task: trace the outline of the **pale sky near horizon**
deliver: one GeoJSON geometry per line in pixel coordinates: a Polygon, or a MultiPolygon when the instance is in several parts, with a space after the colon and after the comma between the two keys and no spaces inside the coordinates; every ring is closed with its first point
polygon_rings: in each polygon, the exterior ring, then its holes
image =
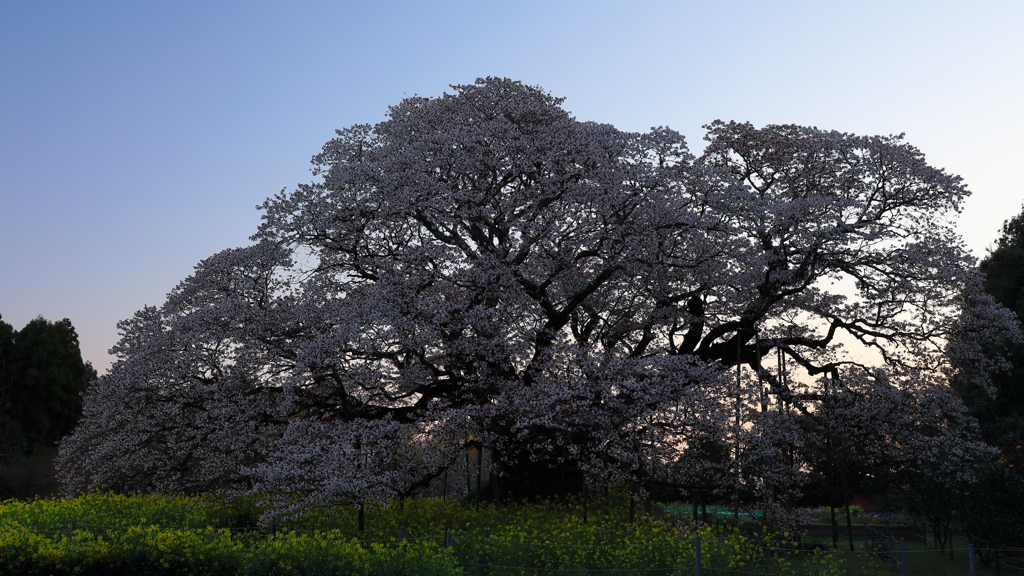
{"type": "Polygon", "coordinates": [[[703,125],[715,119],[808,125],[860,134],[904,134],[932,163],[964,178],[973,194],[958,223],[967,246],[980,258],[996,237],[1002,221],[1020,212],[1024,195],[1016,172],[1024,152],[1024,33],[1024,2],[857,1],[548,2],[216,2],[0,2],[0,316],[17,329],[39,314],[54,321],[68,316],[79,331],[84,356],[103,374],[112,361],[106,352],[117,340],[116,323],[145,305],[158,305],[198,261],[225,248],[245,245],[261,219],[254,206],[273,194],[311,179],[308,160],[338,128],[383,120],[387,107],[412,94],[432,96],[483,76],[507,76],[567,98],[563,106],[581,120],[593,120],[636,132],[665,124],[685,134],[694,153],[702,149],[703,125]]]}

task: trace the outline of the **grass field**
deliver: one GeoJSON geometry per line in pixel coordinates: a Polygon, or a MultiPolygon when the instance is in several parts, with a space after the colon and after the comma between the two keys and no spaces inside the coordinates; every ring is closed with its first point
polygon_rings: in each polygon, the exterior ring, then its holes
{"type": "MultiPolygon", "coordinates": [[[[864,523],[879,533],[891,532],[896,539],[903,538],[906,544],[908,573],[913,576],[970,576],[967,539],[955,537],[951,545],[954,549],[952,561],[948,548],[944,551],[936,551],[930,535],[926,544],[920,541],[920,536],[909,519],[900,517],[892,518],[874,517],[859,513],[852,520],[855,553],[850,553],[848,536],[844,516],[836,515],[839,526],[838,550],[834,553],[840,560],[841,573],[850,576],[868,576],[878,574],[903,574],[902,556],[896,544],[895,569],[891,557],[881,552],[873,553],[866,552],[864,523]]],[[[810,510],[813,522],[805,527],[808,533],[801,538],[801,547],[833,550],[829,509],[810,510]]],[[[1001,575],[1024,574],[1024,558],[1007,556],[1002,560],[998,571],[992,560],[976,559],[976,573],[980,575],[1001,575]]],[[[731,510],[708,508],[710,522],[734,522],[731,510]]],[[[692,510],[687,503],[678,503],[665,507],[669,512],[683,518],[689,518],[692,510]]],[[[738,519],[749,528],[759,523],[757,515],[745,514],[738,519]]],[[[805,551],[792,557],[797,572],[808,555],[805,551]]]]}
{"type": "MultiPolygon", "coordinates": [[[[953,560],[950,560],[949,551],[936,551],[932,545],[918,542],[907,542],[908,573],[912,575],[929,576],[970,576],[970,569],[968,555],[968,544],[966,540],[953,538],[953,560]]],[[[996,568],[993,563],[976,559],[976,569],[978,574],[997,574],[996,568]]],[[[1005,560],[1000,567],[1000,574],[1008,574],[1021,573],[1021,570],[1012,568],[1012,563],[1008,564],[1005,560]]],[[[846,559],[845,564],[852,564],[849,554],[843,554],[846,559]]],[[[902,565],[898,565],[895,573],[902,574],[902,565]]],[[[891,566],[889,560],[885,560],[881,563],[891,566]]],[[[901,554],[896,554],[899,562],[901,554]]],[[[862,542],[860,548],[864,547],[862,542]]]]}

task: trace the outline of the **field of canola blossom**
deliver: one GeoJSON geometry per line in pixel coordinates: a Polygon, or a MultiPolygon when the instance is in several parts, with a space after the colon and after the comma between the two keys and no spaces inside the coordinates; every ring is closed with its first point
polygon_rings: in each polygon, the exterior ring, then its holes
{"type": "Polygon", "coordinates": [[[694,573],[694,536],[701,536],[704,574],[755,572],[775,574],[832,574],[836,567],[827,554],[802,563],[799,572],[790,557],[766,551],[778,539],[766,534],[745,534],[728,527],[690,527],[669,518],[643,516],[629,524],[624,499],[616,498],[579,502],[474,507],[438,499],[397,501],[391,509],[366,511],[363,533],[357,532],[356,512],[350,507],[316,511],[300,518],[257,525],[261,510],[249,499],[225,501],[211,494],[192,496],[123,495],[98,493],[67,499],[0,502],[0,574],[81,575],[279,575],[496,576],[600,573],[612,576],[683,576],[694,573]]]}

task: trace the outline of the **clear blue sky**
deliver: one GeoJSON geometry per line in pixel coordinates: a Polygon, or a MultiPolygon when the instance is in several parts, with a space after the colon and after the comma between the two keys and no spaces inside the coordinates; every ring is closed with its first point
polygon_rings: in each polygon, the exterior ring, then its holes
{"type": "Polygon", "coordinates": [[[974,193],[961,218],[960,231],[976,255],[983,255],[1003,220],[1019,212],[1024,195],[1018,176],[1024,152],[1024,33],[1024,2],[853,1],[841,2],[732,1],[612,2],[459,1],[409,2],[63,2],[0,0],[0,315],[18,329],[37,314],[55,320],[68,316],[79,330],[84,354],[103,373],[112,360],[105,351],[117,341],[116,323],[146,304],[158,305],[199,260],[225,248],[245,245],[260,221],[255,205],[270,195],[310,179],[308,160],[339,127],[382,120],[387,108],[408,94],[439,95],[449,84],[468,83],[481,76],[508,76],[566,97],[565,107],[580,119],[606,122],[631,131],[666,124],[686,134],[694,151],[701,150],[702,125],[714,119],[803,124],[863,134],[904,133],[933,163],[964,177],[974,193]]]}

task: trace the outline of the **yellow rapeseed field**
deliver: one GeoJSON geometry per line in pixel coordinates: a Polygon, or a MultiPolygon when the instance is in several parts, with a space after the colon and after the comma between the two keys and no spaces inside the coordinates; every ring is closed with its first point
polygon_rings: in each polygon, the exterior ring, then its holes
{"type": "MultiPolygon", "coordinates": [[[[627,501],[622,497],[500,506],[479,506],[433,499],[396,501],[389,509],[365,511],[363,532],[357,532],[357,511],[351,506],[315,510],[295,520],[261,519],[261,510],[252,498],[225,499],[212,494],[191,496],[131,495],[96,493],[65,499],[0,502],[0,573],[61,575],[66,574],[280,575],[335,574],[375,576],[544,576],[552,574],[580,576],[588,572],[609,576],[683,576],[694,573],[695,539],[699,537],[704,574],[753,571],[780,574],[795,574],[789,556],[770,551],[781,539],[769,533],[745,534],[732,527],[693,526],[664,515],[640,515],[634,523],[627,522],[627,501]]],[[[834,566],[822,557],[818,574],[832,574],[834,566]]]]}

